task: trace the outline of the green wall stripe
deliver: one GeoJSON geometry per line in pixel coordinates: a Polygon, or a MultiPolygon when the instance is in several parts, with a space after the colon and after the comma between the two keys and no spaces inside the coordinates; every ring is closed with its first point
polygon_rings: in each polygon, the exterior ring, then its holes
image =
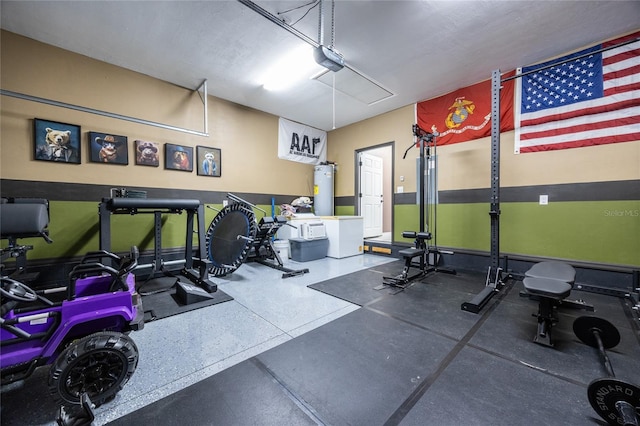
{"type": "MultiPolygon", "coordinates": [[[[640,263],[640,201],[586,201],[582,202],[551,202],[548,206],[535,203],[501,203],[500,228],[500,251],[504,253],[541,257],[572,259],[579,261],[638,267],[640,263]]],[[[438,246],[483,251],[490,251],[490,220],[487,203],[470,203],[466,204],[440,204],[437,210],[437,228],[435,234],[438,246]]],[[[396,207],[396,222],[394,242],[411,242],[400,237],[403,230],[418,230],[418,206],[401,205],[396,207]]]]}
{"type": "MultiPolygon", "coordinates": [[[[41,238],[31,238],[19,239],[21,244],[33,245],[34,249],[28,252],[28,259],[69,258],[82,256],[88,252],[99,250],[99,226],[98,203],[82,201],[50,201],[50,222],[49,227],[52,244],[48,244],[41,238]]],[[[136,245],[141,252],[154,250],[155,239],[154,230],[154,215],[141,213],[136,215],[122,214],[111,214],[109,218],[111,223],[111,252],[128,252],[132,245],[136,245]]],[[[186,243],[186,214],[162,214],[161,219],[161,241],[163,250],[178,247],[184,247],[186,243]]],[[[217,213],[217,210],[206,208],[204,218],[205,233],[217,213]]],[[[256,205],[270,213],[271,205],[256,205]]],[[[256,217],[259,221],[265,214],[256,210],[256,217]]],[[[223,209],[221,204],[209,205],[218,210],[223,209]]],[[[197,244],[197,234],[193,233],[194,245],[197,244]]],[[[6,246],[6,241],[3,240],[2,247],[6,246]]]]}
{"type": "Polygon", "coordinates": [[[340,206],[336,205],[335,208],[334,212],[336,216],[354,216],[355,214],[355,208],[353,205],[349,206],[340,206]]]}
{"type": "MultiPolygon", "coordinates": [[[[640,200],[613,200],[559,201],[549,193],[549,205],[539,205],[535,196],[535,202],[502,202],[500,220],[501,252],[506,253],[555,258],[615,265],[640,266],[640,200]]],[[[51,258],[80,256],[89,251],[98,250],[98,203],[105,186],[70,184],[55,189],[51,186],[60,184],[2,180],[2,195],[41,197],[51,199],[51,233],[54,243],[49,245],[40,239],[25,239],[24,244],[32,244],[36,248],[29,253],[29,258],[51,258]],[[64,197],[80,198],[84,200],[59,200],[64,197]]],[[[438,246],[483,251],[489,251],[490,225],[488,199],[475,203],[442,203],[437,206],[437,227],[436,234],[438,246]]],[[[137,244],[141,250],[151,250],[153,246],[153,215],[112,215],[112,249],[118,252],[128,251],[131,244],[137,244]]],[[[419,213],[414,194],[395,194],[412,197],[414,202],[404,204],[396,203],[394,207],[393,241],[411,243],[401,236],[403,230],[419,230],[419,213]]],[[[185,215],[163,215],[162,240],[163,249],[185,246],[185,215]]],[[[154,190],[151,195],[160,194],[159,198],[168,198],[171,193],[180,198],[198,198],[219,209],[222,203],[209,203],[208,191],[154,190]]],[[[270,195],[238,194],[270,213],[270,195]],[[267,201],[260,204],[256,199],[267,201]]],[[[336,215],[354,215],[353,205],[336,205],[336,215]]],[[[216,214],[214,210],[206,209],[205,229],[216,214]]],[[[625,183],[627,194],[636,194],[638,190],[625,183]]],[[[275,203],[289,202],[294,198],[281,196],[275,203]]],[[[597,185],[599,197],[608,198],[600,191],[607,186],[597,185]]],[[[216,193],[222,200],[227,193],[216,193]]],[[[611,197],[621,196],[620,191],[611,197]]],[[[263,213],[257,213],[259,219],[263,213]]]]}
{"type": "Polygon", "coordinates": [[[501,225],[501,238],[502,250],[514,253],[519,253],[627,265],[640,265],[640,201],[615,201],[595,202],[580,202],[552,203],[546,206],[529,203],[512,203],[502,206],[501,225]]]}

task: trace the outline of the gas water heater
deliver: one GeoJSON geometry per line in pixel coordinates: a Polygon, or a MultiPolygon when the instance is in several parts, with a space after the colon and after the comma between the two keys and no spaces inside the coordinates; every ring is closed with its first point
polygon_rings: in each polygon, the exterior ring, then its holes
{"type": "Polygon", "coordinates": [[[325,165],[316,165],[314,168],[314,211],[317,216],[334,216],[334,188],[335,164],[327,164],[325,165]]]}

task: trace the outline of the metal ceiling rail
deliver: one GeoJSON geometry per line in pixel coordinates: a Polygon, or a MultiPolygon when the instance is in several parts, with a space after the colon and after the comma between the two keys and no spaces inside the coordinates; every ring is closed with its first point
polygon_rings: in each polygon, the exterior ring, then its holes
{"type": "Polygon", "coordinates": [[[310,45],[315,48],[319,47],[319,43],[300,31],[284,22],[280,19],[258,5],[253,2],[249,0],[238,0],[238,2],[242,4],[265,18],[289,32],[310,45]]]}
{"type": "Polygon", "coordinates": [[[137,118],[115,113],[72,104],[11,91],[0,89],[0,95],[12,97],[24,100],[36,102],[59,107],[88,113],[136,123],[194,135],[208,137],[208,113],[207,90],[207,80],[205,80],[197,89],[204,106],[203,118],[204,124],[204,131],[198,131],[165,124],[148,120],[137,118]]]}
{"type": "MultiPolygon", "coordinates": [[[[236,0],[240,3],[280,27],[294,35],[314,48],[319,47],[323,41],[323,22],[320,18],[319,31],[319,42],[313,39],[269,12],[250,0],[236,0]]],[[[346,62],[343,66],[384,91],[390,94],[367,105],[372,105],[383,100],[395,95],[393,92],[355,68],[346,62]]],[[[331,47],[333,47],[334,40],[333,17],[332,18],[332,24],[331,47]]],[[[313,78],[317,80],[329,70],[313,78]]],[[[322,19],[322,10],[320,10],[319,15],[322,19]]],[[[356,97],[347,93],[347,95],[357,99],[356,97]]],[[[320,1],[320,7],[322,7],[322,1],[320,1]]],[[[336,13],[332,10],[332,16],[336,13]]]]}

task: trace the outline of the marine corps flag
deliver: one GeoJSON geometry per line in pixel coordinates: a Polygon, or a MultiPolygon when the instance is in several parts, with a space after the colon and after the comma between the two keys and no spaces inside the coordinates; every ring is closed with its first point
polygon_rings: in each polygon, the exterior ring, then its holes
{"type": "MultiPolygon", "coordinates": [[[[454,91],[442,96],[418,103],[416,110],[418,125],[424,129],[431,129],[434,124],[440,135],[438,139],[438,145],[445,145],[473,140],[491,135],[491,79],[454,91]]],[[[513,109],[514,85],[512,80],[502,84],[500,104],[500,120],[501,132],[514,130],[513,109]]],[[[503,77],[514,75],[514,71],[503,75],[503,77]]]]}

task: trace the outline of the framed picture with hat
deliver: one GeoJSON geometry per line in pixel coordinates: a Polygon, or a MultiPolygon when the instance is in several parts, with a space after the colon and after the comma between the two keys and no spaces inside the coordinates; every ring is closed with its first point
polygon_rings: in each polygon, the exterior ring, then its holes
{"type": "Polygon", "coordinates": [[[160,150],[159,144],[155,142],[139,140],[135,140],[135,150],[136,160],[135,164],[138,165],[158,167],[159,166],[160,150]]]}
{"type": "Polygon", "coordinates": [[[193,147],[185,146],[167,143],[165,143],[165,169],[193,172],[193,167],[194,152],[193,147]]]}
{"type": "Polygon", "coordinates": [[[128,165],[128,142],[126,136],[121,136],[108,133],[89,132],[90,160],[94,162],[110,164],[128,165]]]}

